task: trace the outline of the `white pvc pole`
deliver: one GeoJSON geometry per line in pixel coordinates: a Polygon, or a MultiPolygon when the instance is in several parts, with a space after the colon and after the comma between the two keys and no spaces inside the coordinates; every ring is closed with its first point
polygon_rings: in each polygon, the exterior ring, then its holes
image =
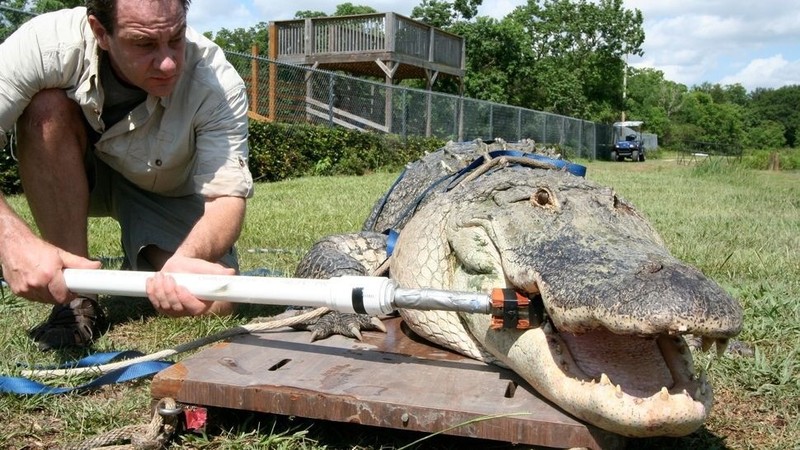
{"type": "MultiPolygon", "coordinates": [[[[365,313],[373,315],[388,314],[394,310],[393,302],[395,287],[394,282],[388,278],[357,276],[348,276],[329,279],[315,279],[174,273],[170,273],[178,285],[186,287],[194,296],[204,300],[221,300],[240,303],[310,307],[327,307],[335,311],[365,313]]],[[[153,276],[153,272],[74,269],[64,269],[64,276],[67,287],[74,293],[142,297],[146,297],[146,280],[153,276]]]]}

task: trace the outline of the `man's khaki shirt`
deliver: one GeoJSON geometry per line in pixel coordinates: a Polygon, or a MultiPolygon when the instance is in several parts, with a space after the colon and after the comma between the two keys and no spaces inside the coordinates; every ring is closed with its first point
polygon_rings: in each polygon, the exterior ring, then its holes
{"type": "Polygon", "coordinates": [[[180,196],[196,193],[211,198],[226,196],[251,197],[253,192],[253,181],[247,165],[248,151],[248,129],[246,88],[239,74],[227,61],[222,50],[212,42],[191,29],[186,30],[186,59],[183,74],[169,97],[150,96],[127,116],[106,130],[101,118],[104,94],[99,75],[99,48],[89,26],[84,6],[37,16],[22,26],[0,46],[0,148],[6,144],[6,132],[10,130],[36,93],[44,89],[61,88],[80,105],[88,122],[101,136],[95,147],[95,155],[142,189],[167,196],[180,196]]]}

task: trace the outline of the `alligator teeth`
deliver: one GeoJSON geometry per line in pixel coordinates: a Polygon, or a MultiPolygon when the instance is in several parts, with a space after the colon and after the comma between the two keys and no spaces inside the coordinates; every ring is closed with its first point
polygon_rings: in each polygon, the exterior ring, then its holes
{"type": "Polygon", "coordinates": [[[699,386],[696,390],[694,398],[699,400],[702,395],[702,390],[699,386]]]}
{"type": "Polygon", "coordinates": [[[661,399],[662,400],[667,401],[665,400],[669,400],[670,395],[666,387],[662,387],[660,392],[659,395],[661,399]]]}
{"type": "Polygon", "coordinates": [[[611,384],[610,378],[604,373],[601,374],[600,384],[603,385],[607,385],[611,384]]]}

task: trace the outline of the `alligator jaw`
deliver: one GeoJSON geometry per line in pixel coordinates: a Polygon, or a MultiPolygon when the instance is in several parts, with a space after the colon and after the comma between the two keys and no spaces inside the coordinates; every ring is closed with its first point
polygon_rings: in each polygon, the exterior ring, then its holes
{"type": "Polygon", "coordinates": [[[696,377],[688,347],[680,336],[661,336],[657,338],[616,337],[617,340],[638,340],[637,344],[628,347],[648,352],[647,356],[640,354],[626,360],[636,359],[639,364],[630,366],[612,361],[616,355],[604,358],[602,346],[596,349],[599,353],[590,361],[587,356],[593,352],[584,348],[573,353],[576,341],[597,341],[607,331],[599,330],[589,335],[575,337],[558,331],[548,322],[542,327],[524,331],[514,330],[490,330],[483,315],[471,315],[465,318],[471,330],[487,330],[477,337],[502,362],[524,378],[540,393],[575,416],[599,427],[622,435],[634,437],[687,435],[700,427],[708,416],[713,399],[712,390],[704,376],[696,377]],[[648,377],[661,371],[657,384],[636,374],[644,362],[659,361],[661,368],[648,368],[648,377]]]}
{"type": "Polygon", "coordinates": [[[604,330],[598,330],[579,336],[559,332],[551,326],[546,326],[541,330],[546,336],[549,349],[562,373],[553,372],[554,378],[550,383],[557,382],[558,375],[566,379],[554,385],[573,393],[581,391],[585,399],[574,398],[572,404],[587,403],[586,409],[574,413],[585,420],[621,434],[639,437],[661,435],[679,436],[689,434],[701,426],[710,411],[713,398],[711,387],[704,376],[697,377],[694,371],[692,356],[682,337],[662,335],[653,337],[619,336],[604,330]]]}

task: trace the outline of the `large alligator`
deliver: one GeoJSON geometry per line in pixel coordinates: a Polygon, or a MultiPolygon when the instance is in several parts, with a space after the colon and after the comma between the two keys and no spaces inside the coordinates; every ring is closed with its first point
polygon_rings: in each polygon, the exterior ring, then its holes
{"type": "Polygon", "coordinates": [[[314,246],[298,267],[297,276],[316,277],[374,273],[387,255],[387,229],[399,232],[388,260],[389,275],[400,287],[489,292],[495,288],[512,288],[545,310],[526,330],[493,327],[492,315],[405,310],[399,312],[412,330],[430,341],[471,357],[511,368],[548,399],[575,416],[598,427],[626,436],[682,436],[699,429],[709,414],[714,395],[705,375],[697,375],[684,335],[700,336],[705,348],[715,344],[720,352],[742,327],[742,307],[712,280],[672,256],[654,229],[633,206],[609,189],[572,173],[577,165],[533,155],[531,143],[495,143],[493,147],[474,142],[449,145],[409,165],[390,191],[375,206],[361,233],[326,237],[314,246]]]}

